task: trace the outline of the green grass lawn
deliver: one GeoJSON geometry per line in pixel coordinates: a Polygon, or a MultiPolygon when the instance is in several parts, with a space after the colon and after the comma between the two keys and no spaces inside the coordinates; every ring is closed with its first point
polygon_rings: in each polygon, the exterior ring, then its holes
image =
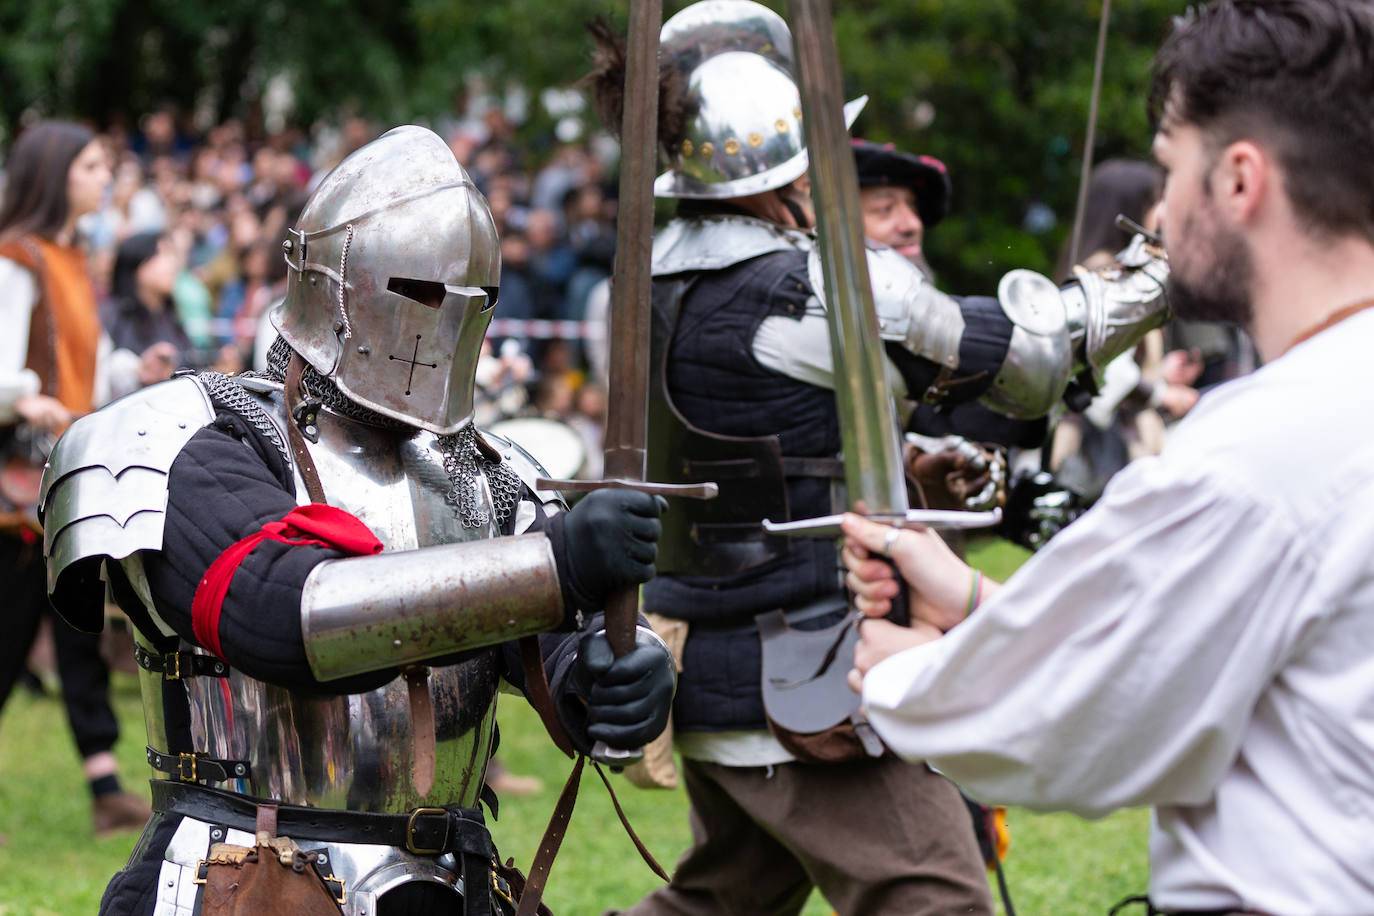
{"type": "MultiPolygon", "coordinates": [[[[10,838],[0,849],[0,916],[65,916],[94,913],[107,878],[125,861],[136,838],[132,835],[96,842],[91,833],[88,800],[60,702],[53,697],[36,698],[17,691],[0,717],[0,831],[10,838]]],[[[1009,816],[1012,844],[1006,868],[1016,909],[1021,914],[1103,914],[1117,899],[1145,890],[1147,812],[1129,811],[1092,823],[1067,815],[1038,815],[1014,809],[1009,816]]],[[[605,790],[593,773],[588,772],[567,839],[554,868],[546,898],[558,916],[595,916],[606,907],[630,905],[658,883],[621,830],[605,790]]],[[[527,868],[570,765],[549,743],[535,714],[512,696],[501,697],[502,758],[512,771],[538,776],[545,783],[542,793],[505,800],[493,832],[502,853],[527,868]]],[[[689,840],[686,799],[682,791],[640,790],[612,777],[634,827],[652,851],[669,870],[689,840]]],[[[128,788],[146,793],[143,732],[137,689],[131,677],[115,674],[114,695],[125,733],[117,749],[128,788]]],[[[996,578],[1007,575],[1025,556],[1004,544],[974,546],[972,559],[996,578]]],[[[825,916],[831,910],[814,895],[804,916],[825,916]]]]}

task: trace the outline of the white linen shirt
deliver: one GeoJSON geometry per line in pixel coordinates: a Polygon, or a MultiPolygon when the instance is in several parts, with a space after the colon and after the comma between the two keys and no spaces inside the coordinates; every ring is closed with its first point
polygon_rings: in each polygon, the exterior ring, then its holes
{"type": "Polygon", "coordinates": [[[885,742],[907,759],[926,759],[982,800],[1098,816],[1125,806],[1153,805],[1150,896],[1164,910],[1237,908],[1284,916],[1374,914],[1374,414],[1374,312],[1365,311],[1325,331],[1254,373],[1207,394],[1172,435],[1162,457],[1138,460],[1115,477],[1098,505],[1038,553],[988,602],[941,640],[896,654],[870,670],[862,691],[868,715],[885,742]]]}
{"type": "MultiPolygon", "coordinates": [[[[0,424],[15,423],[18,419],[15,403],[24,397],[39,393],[41,383],[36,373],[26,367],[30,320],[38,295],[32,272],[9,259],[0,257],[0,328],[6,329],[0,336],[0,424]]],[[[98,341],[93,400],[97,407],[138,388],[139,355],[128,350],[115,348],[108,334],[102,330],[98,341]]]]}

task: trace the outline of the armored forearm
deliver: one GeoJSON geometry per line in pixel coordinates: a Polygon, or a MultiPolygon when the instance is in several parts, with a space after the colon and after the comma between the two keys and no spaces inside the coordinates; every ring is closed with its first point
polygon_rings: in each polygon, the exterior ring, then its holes
{"type": "Polygon", "coordinates": [[[301,600],[301,625],[307,658],[314,675],[321,681],[423,661],[466,649],[495,644],[557,627],[563,619],[563,606],[552,547],[545,534],[531,534],[320,562],[306,579],[301,600]]]}
{"type": "Polygon", "coordinates": [[[1094,272],[1077,267],[1075,281],[1059,289],[1048,278],[1027,270],[1014,270],[1002,278],[997,299],[1015,326],[1004,362],[982,400],[994,410],[1019,418],[1044,416],[1063,395],[1071,379],[1086,371],[1096,378],[1114,358],[1134,347],[1147,332],[1161,325],[1169,313],[1165,287],[1169,267],[1163,255],[1138,236],[1117,256],[1118,264],[1094,272]]]}

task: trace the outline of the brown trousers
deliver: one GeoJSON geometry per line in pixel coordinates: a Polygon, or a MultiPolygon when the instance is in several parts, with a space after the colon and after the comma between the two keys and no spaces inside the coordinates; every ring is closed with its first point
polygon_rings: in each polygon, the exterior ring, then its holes
{"type": "Polygon", "coordinates": [[[966,807],[953,784],[923,766],[887,757],[878,760],[831,766],[790,763],[770,767],[733,768],[684,759],[684,778],[691,805],[692,846],[679,861],[670,882],[623,912],[627,916],[793,916],[801,911],[815,886],[841,916],[944,916],[994,913],[986,875],[966,807]]]}

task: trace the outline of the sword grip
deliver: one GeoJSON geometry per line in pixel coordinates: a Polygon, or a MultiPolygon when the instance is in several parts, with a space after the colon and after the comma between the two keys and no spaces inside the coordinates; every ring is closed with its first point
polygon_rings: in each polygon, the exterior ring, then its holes
{"type": "MultiPolygon", "coordinates": [[[[606,637],[617,660],[632,651],[636,645],[636,630],[638,621],[639,593],[637,586],[617,590],[607,597],[604,609],[606,637]]],[[[611,748],[602,741],[596,741],[592,751],[592,759],[618,772],[626,766],[642,758],[643,752],[641,748],[625,749],[611,748]]]]}

